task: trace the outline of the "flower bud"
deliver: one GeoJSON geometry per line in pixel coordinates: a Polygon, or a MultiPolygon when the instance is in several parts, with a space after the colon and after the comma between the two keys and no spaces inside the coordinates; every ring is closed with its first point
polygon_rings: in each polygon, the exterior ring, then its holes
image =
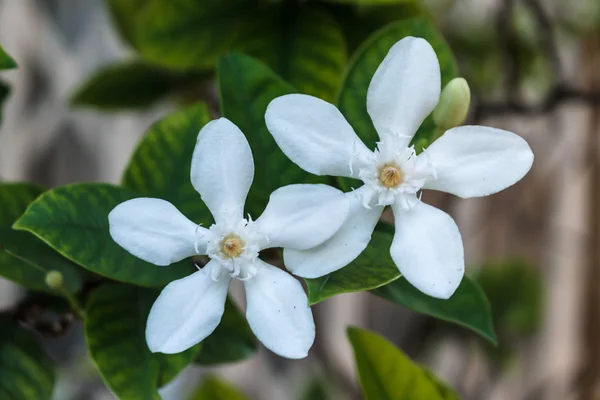
{"type": "Polygon", "coordinates": [[[448,83],[442,91],[439,102],[433,113],[433,119],[439,129],[445,130],[453,128],[463,123],[467,116],[470,104],[470,90],[468,84],[464,78],[455,78],[448,83]]]}
{"type": "Polygon", "coordinates": [[[48,287],[57,290],[62,288],[64,284],[64,280],[62,275],[60,272],[56,271],[49,271],[45,277],[45,281],[48,287]]]}

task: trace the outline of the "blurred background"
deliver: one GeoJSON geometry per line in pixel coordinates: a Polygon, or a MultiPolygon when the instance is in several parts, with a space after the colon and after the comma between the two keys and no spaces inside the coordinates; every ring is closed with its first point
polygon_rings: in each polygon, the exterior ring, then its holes
{"type": "MultiPolygon", "coordinates": [[[[340,295],[314,307],[317,324],[317,342],[307,360],[286,361],[262,349],[256,357],[238,364],[210,369],[192,367],[162,391],[165,399],[184,399],[207,372],[220,374],[255,399],[360,399],[351,349],[345,338],[346,325],[358,325],[381,333],[456,388],[465,399],[514,400],[600,399],[600,154],[600,2],[596,0],[431,0],[424,2],[456,54],[463,77],[470,83],[473,99],[467,123],[492,126],[516,132],[528,141],[536,154],[533,170],[518,184],[492,198],[462,200],[448,195],[425,193],[425,200],[454,215],[466,246],[467,270],[483,286],[492,304],[500,346],[493,349],[469,331],[441,323],[365,293],[340,295]]],[[[12,88],[4,107],[0,136],[0,180],[33,182],[51,187],[81,181],[118,182],[129,156],[147,127],[176,106],[166,99],[142,110],[107,112],[69,106],[70,99],[83,82],[102,67],[134,56],[116,32],[104,0],[0,0],[0,42],[20,67],[1,76],[12,88]]],[[[55,394],[57,400],[114,398],[103,385],[86,354],[80,326],[76,325],[63,337],[44,340],[51,357],[61,361],[60,381],[55,394]]],[[[21,294],[18,287],[0,278],[0,310],[13,306],[21,294]]],[[[209,84],[205,96],[214,103],[214,90],[209,84]]]]}

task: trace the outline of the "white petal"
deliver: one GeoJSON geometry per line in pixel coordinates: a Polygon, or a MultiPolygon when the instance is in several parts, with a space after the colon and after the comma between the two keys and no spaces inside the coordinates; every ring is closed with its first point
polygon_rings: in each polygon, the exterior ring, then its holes
{"type": "Polygon", "coordinates": [[[203,127],[198,136],[198,140],[193,155],[191,171],[191,180],[193,185],[200,194],[216,221],[220,222],[226,220],[237,221],[242,218],[245,200],[252,182],[254,174],[254,165],[251,150],[245,137],[236,125],[225,118],[221,118],[210,122],[203,127]]]}
{"type": "Polygon", "coordinates": [[[111,235],[114,241],[134,256],[156,265],[165,266],[197,254],[206,254],[206,250],[207,236],[208,230],[198,226],[185,217],[175,206],[165,200],[150,198],[138,198],[121,203],[110,212],[108,217],[111,235]]]}
{"type": "Polygon", "coordinates": [[[211,280],[210,268],[220,268],[215,261],[211,261],[202,269],[185,278],[174,281],[165,287],[153,305],[148,318],[146,330],[146,339],[149,349],[153,352],[172,354],[181,352],[200,342],[213,332],[220,322],[223,314],[226,296],[231,278],[226,274],[222,274],[217,281],[211,280]]]}
{"type": "Polygon", "coordinates": [[[392,206],[395,218],[395,234],[391,249],[391,256],[402,274],[412,285],[427,295],[438,298],[447,299],[453,294],[459,285],[464,275],[464,253],[462,240],[459,230],[452,218],[444,212],[436,208],[420,202],[410,210],[405,210],[396,204],[392,206]]]}
{"type": "Polygon", "coordinates": [[[381,139],[401,138],[399,144],[407,146],[423,121],[435,108],[439,99],[441,90],[441,80],[439,63],[435,52],[429,43],[422,38],[406,37],[398,42],[392,47],[374,75],[368,88],[367,101],[367,110],[381,139]]]}
{"type": "Polygon", "coordinates": [[[308,249],[319,245],[336,233],[345,221],[349,207],[349,201],[343,192],[330,186],[322,184],[297,184],[283,187],[276,190],[272,193],[266,208],[262,215],[256,221],[256,228],[267,236],[268,243],[263,243],[261,248],[278,247],[287,247],[297,249],[308,249]]]}
{"type": "Polygon", "coordinates": [[[352,177],[357,177],[358,170],[362,165],[350,168],[350,163],[354,156],[367,157],[372,153],[357,136],[352,128],[338,109],[333,105],[318,98],[300,94],[290,94],[276,98],[269,104],[265,116],[266,125],[281,149],[291,160],[305,170],[313,174],[352,177]]]}
{"type": "Polygon", "coordinates": [[[424,188],[438,190],[454,194],[463,198],[486,196],[500,191],[514,184],[524,177],[532,166],[534,155],[526,141],[514,133],[494,128],[479,126],[463,126],[449,130],[433,143],[425,152],[437,174],[437,179],[426,182],[424,188]]]}
{"type": "Polygon", "coordinates": [[[357,190],[346,194],[350,202],[350,208],[345,222],[334,236],[322,244],[314,248],[306,250],[284,249],[284,261],[286,268],[294,274],[306,278],[317,278],[342,268],[358,257],[367,246],[370,241],[374,229],[384,208],[380,206],[374,206],[370,209],[363,207],[363,200],[360,195],[366,186],[364,186],[357,190]]]}
{"type": "Polygon", "coordinates": [[[306,357],[315,337],[315,326],[311,310],[308,304],[307,297],[300,283],[289,274],[260,260],[256,260],[261,264],[257,275],[245,282],[247,305],[246,316],[252,330],[258,339],[269,349],[280,356],[297,359],[306,357]]]}

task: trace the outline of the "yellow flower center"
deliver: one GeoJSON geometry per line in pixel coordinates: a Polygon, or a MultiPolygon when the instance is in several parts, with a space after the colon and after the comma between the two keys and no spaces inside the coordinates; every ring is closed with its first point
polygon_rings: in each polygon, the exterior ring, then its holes
{"type": "Polygon", "coordinates": [[[231,258],[237,257],[242,254],[244,245],[244,241],[238,236],[234,234],[230,234],[223,239],[221,247],[224,254],[231,258]]]}
{"type": "Polygon", "coordinates": [[[387,165],[380,169],[379,180],[385,187],[390,188],[394,188],[398,186],[402,183],[403,179],[403,175],[401,170],[397,166],[391,165],[387,165]]]}

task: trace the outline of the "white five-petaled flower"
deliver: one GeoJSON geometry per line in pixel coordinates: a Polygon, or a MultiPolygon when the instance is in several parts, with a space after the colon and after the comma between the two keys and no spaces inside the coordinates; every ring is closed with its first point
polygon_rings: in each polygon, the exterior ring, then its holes
{"type": "Polygon", "coordinates": [[[456,225],[450,216],[438,209],[422,203],[418,195],[421,188],[448,192],[463,198],[486,196],[502,190],[516,183],[530,170],[534,156],[528,144],[520,137],[510,132],[482,126],[466,126],[450,129],[418,156],[409,144],[420,125],[438,104],[441,88],[440,68],[434,50],[426,40],[407,36],[393,46],[373,76],[367,93],[367,110],[378,133],[380,140],[374,153],[361,141],[338,109],[325,101],[307,95],[293,94],[280,97],[270,102],[265,117],[268,128],[285,154],[303,169],[314,174],[357,178],[364,182],[364,186],[347,194],[351,202],[347,220],[337,234],[316,249],[302,250],[286,249],[283,254],[287,268],[295,274],[307,278],[319,277],[343,267],[351,262],[366,248],[376,224],[385,206],[391,206],[395,217],[395,233],[390,254],[404,277],[419,290],[433,297],[448,298],[454,293],[464,274],[464,253],[461,236],[456,225]]]}
{"type": "Polygon", "coordinates": [[[207,124],[200,132],[192,160],[191,181],[215,219],[215,224],[206,229],[190,221],[169,202],[152,198],[138,198],[120,204],[109,214],[110,234],[117,243],[135,256],[151,263],[164,266],[194,255],[208,255],[210,260],[205,267],[187,277],[172,282],[165,287],[151,309],[147,322],[146,339],[151,352],[178,353],[198,343],[212,333],[222,318],[226,297],[231,279],[236,278],[244,282],[247,302],[246,317],[253,332],[266,347],[279,355],[290,358],[304,358],[314,341],[315,331],[313,317],[302,285],[289,274],[261,260],[258,256],[260,250],[275,247],[291,248],[300,251],[315,247],[331,237],[343,225],[350,204],[343,192],[326,185],[289,185],[274,191],[264,212],[256,221],[243,218],[244,203],[254,176],[254,162],[248,142],[240,130],[228,120],[222,118],[207,124]]]}

